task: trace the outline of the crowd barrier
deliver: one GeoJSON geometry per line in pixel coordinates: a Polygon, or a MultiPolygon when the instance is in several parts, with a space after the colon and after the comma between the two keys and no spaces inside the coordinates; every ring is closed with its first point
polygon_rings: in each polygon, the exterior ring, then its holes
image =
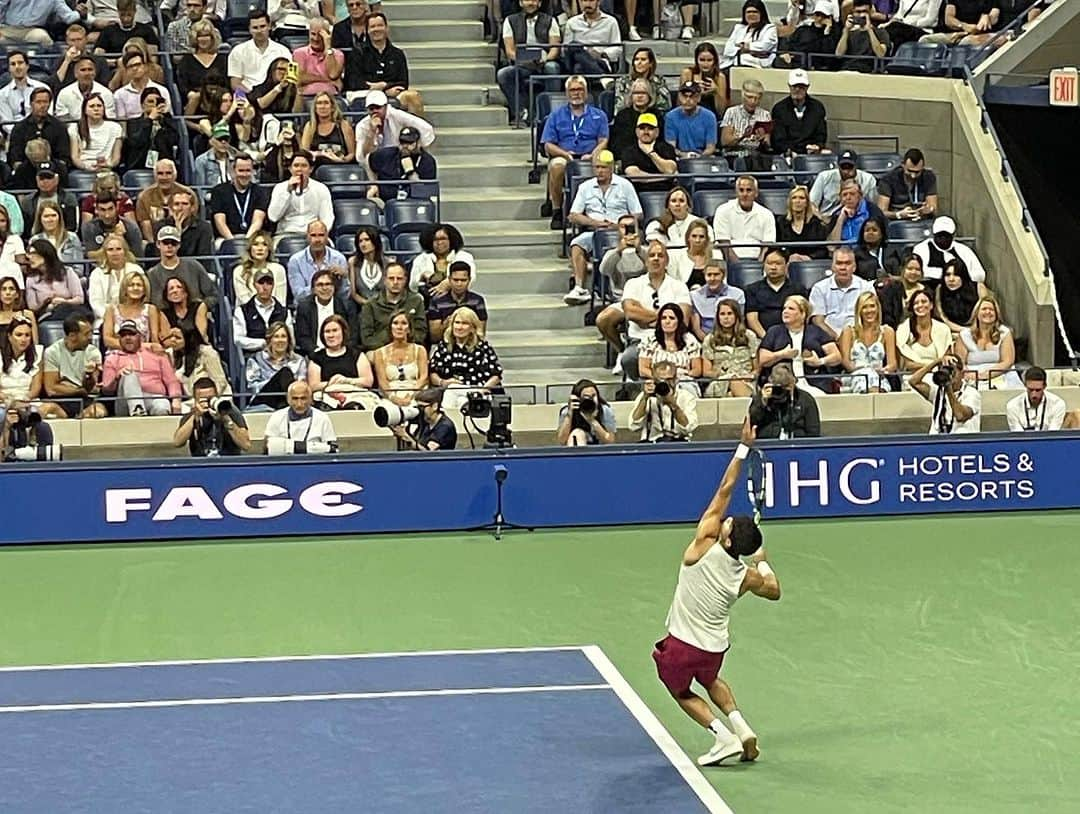
{"type": "MultiPolygon", "coordinates": [[[[29,464],[0,468],[0,487],[10,508],[3,525],[2,544],[54,542],[73,543],[299,535],[359,535],[378,532],[425,532],[470,529],[492,521],[496,506],[496,479],[504,476],[505,520],[533,528],[696,521],[708,502],[731,456],[731,444],[609,446],[603,449],[488,450],[463,453],[355,455],[92,464],[29,464]]],[[[924,436],[762,444],[768,458],[767,520],[988,511],[1080,508],[1080,494],[1070,473],[1080,450],[1080,433],[1050,433],[1042,435],[988,435],[931,439],[924,436]]],[[[748,497],[740,485],[731,511],[748,512],[748,497]]]]}

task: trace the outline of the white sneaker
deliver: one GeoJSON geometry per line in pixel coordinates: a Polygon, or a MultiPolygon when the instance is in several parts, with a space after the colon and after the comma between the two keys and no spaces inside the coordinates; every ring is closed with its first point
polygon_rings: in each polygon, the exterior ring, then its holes
{"type": "Polygon", "coordinates": [[[634,25],[630,25],[628,31],[628,39],[632,41],[641,41],[641,36],[638,31],[634,25]]]}
{"type": "Polygon", "coordinates": [[[707,753],[699,757],[697,761],[700,766],[717,765],[734,757],[743,755],[744,747],[740,741],[728,732],[717,736],[714,745],[707,753]]]}
{"type": "Polygon", "coordinates": [[[611,370],[611,374],[617,376],[622,376],[623,372],[621,361],[621,353],[616,359],[615,363],[611,370]]]}
{"type": "Polygon", "coordinates": [[[143,416],[147,413],[143,404],[137,404],[132,407],[131,412],[131,416],[143,416]]]}
{"type": "Polygon", "coordinates": [[[577,305],[587,303],[590,299],[590,291],[579,285],[562,297],[565,303],[571,305],[577,305]]]}
{"type": "Polygon", "coordinates": [[[687,41],[691,40],[694,36],[695,32],[693,26],[684,26],[681,31],[680,35],[680,39],[687,41]]]}

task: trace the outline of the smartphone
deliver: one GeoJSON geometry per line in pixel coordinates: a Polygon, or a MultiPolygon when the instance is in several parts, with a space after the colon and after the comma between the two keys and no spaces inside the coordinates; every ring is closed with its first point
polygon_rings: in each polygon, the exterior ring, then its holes
{"type": "Polygon", "coordinates": [[[288,64],[286,74],[286,81],[294,84],[298,84],[299,74],[299,67],[298,63],[294,61],[290,61],[288,64]]]}
{"type": "Polygon", "coordinates": [[[867,21],[867,17],[864,15],[853,15],[852,18],[854,25],[862,27],[866,25],[867,21]]]}
{"type": "Polygon", "coordinates": [[[637,227],[636,223],[627,223],[625,226],[625,235],[630,236],[637,234],[637,227]]]}
{"type": "Polygon", "coordinates": [[[233,91],[233,95],[234,101],[240,102],[247,100],[247,93],[242,87],[238,87],[233,91]]]}

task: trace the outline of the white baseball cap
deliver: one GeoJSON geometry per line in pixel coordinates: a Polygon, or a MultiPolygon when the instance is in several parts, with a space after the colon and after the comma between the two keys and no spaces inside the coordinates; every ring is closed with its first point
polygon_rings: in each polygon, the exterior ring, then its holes
{"type": "Polygon", "coordinates": [[[933,221],[932,228],[932,234],[947,233],[953,235],[956,233],[956,225],[953,219],[947,216],[940,216],[933,221]]]}
{"type": "Polygon", "coordinates": [[[808,72],[800,68],[791,70],[788,75],[788,85],[791,86],[801,85],[809,87],[810,83],[810,78],[808,72]]]}
{"type": "Polygon", "coordinates": [[[388,104],[388,99],[385,93],[380,90],[373,90],[366,94],[364,103],[366,108],[376,106],[381,107],[388,104]]]}
{"type": "Polygon", "coordinates": [[[834,6],[827,0],[818,0],[814,3],[812,14],[822,14],[826,16],[832,17],[834,9],[834,6]]]}

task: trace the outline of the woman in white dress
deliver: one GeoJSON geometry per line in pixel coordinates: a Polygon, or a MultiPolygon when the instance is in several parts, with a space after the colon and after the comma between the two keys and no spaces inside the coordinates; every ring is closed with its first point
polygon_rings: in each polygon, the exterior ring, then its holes
{"type": "Polygon", "coordinates": [[[1015,361],[1015,344],[1011,330],[1002,322],[999,305],[994,297],[989,295],[981,298],[975,306],[973,318],[970,325],[962,329],[955,343],[954,351],[964,366],[966,371],[974,374],[977,385],[983,382],[991,389],[1018,388],[1023,386],[1019,376],[1013,368],[1015,361]]]}
{"type": "Polygon", "coordinates": [[[938,318],[934,302],[928,290],[920,288],[909,299],[907,305],[908,319],[900,323],[896,330],[896,342],[902,368],[907,372],[914,372],[932,361],[940,359],[947,353],[952,345],[952,335],[948,326],[938,318]]]}
{"type": "Polygon", "coordinates": [[[673,303],[668,303],[660,307],[656,322],[655,334],[642,341],[639,357],[639,374],[642,379],[651,378],[653,366],[661,362],[671,363],[677,371],[680,386],[697,397],[700,392],[696,381],[702,374],[701,345],[686,324],[681,307],[673,303]]]}
{"type": "Polygon", "coordinates": [[[897,372],[897,354],[895,333],[891,327],[882,323],[882,307],[875,293],[868,291],[858,297],[856,305],[853,325],[845,328],[838,339],[845,370],[850,373],[849,386],[853,393],[872,393],[891,392],[893,388],[888,377],[897,372]]]}

